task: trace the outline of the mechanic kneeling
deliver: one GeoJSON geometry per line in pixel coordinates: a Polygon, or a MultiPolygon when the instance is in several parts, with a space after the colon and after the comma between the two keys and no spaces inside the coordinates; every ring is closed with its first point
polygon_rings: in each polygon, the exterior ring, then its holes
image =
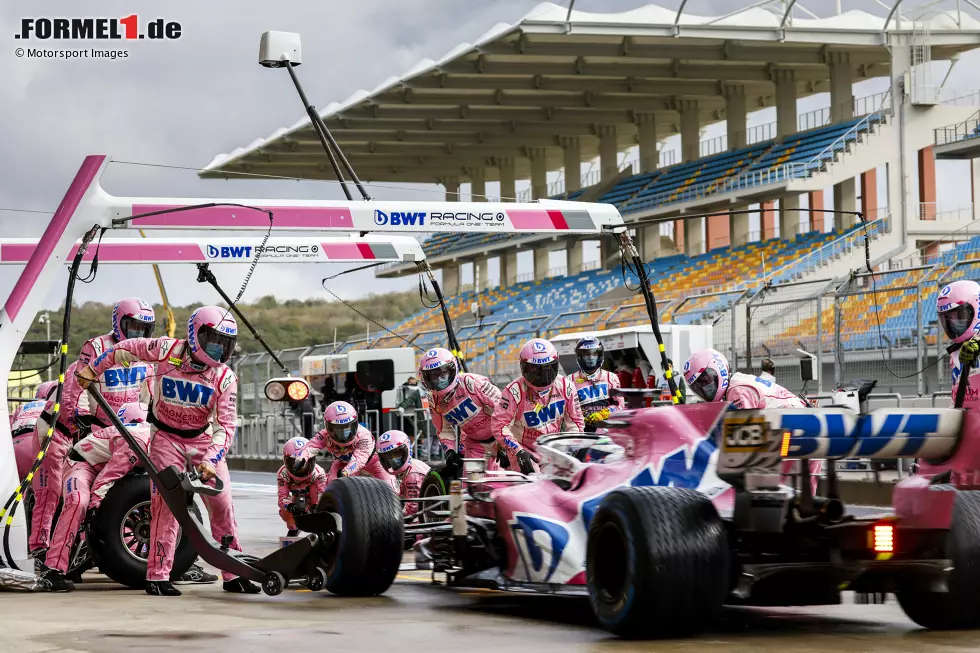
{"type": "Polygon", "coordinates": [[[310,441],[302,437],[294,437],[285,444],[283,452],[283,464],[277,474],[279,514],[288,527],[287,537],[295,537],[299,532],[294,521],[297,515],[310,513],[314,510],[327,484],[327,473],[316,463],[315,459],[303,455],[310,441]]]}
{"type": "MultiPolygon", "coordinates": [[[[75,585],[65,577],[71,557],[71,552],[83,518],[89,509],[96,510],[114,482],[128,474],[137,463],[137,458],[126,442],[114,427],[95,430],[70,448],[66,462],[62,512],[55,528],[45,562],[41,567],[41,576],[47,580],[49,591],[72,591],[75,585]]],[[[146,410],[138,403],[127,403],[119,410],[119,417],[143,448],[147,450],[150,434],[149,425],[146,421],[146,410]]]]}
{"type": "Polygon", "coordinates": [[[378,439],[378,456],[383,467],[396,478],[399,485],[398,493],[401,499],[408,499],[403,508],[405,517],[415,515],[419,510],[419,502],[410,500],[419,498],[422,484],[431,468],[423,461],[412,458],[411,451],[411,442],[408,436],[403,431],[393,430],[381,434],[378,439]]]}
{"type": "Polygon", "coordinates": [[[308,459],[314,459],[321,449],[325,449],[335,458],[327,475],[327,484],[338,477],[363,476],[372,476],[385,482],[397,493],[397,482],[382,466],[376,454],[376,445],[374,437],[370,430],[359,423],[356,408],[347,402],[338,401],[330,404],[325,411],[324,416],[326,428],[318,432],[305,448],[302,455],[308,459]]]}
{"type": "MultiPolygon", "coordinates": [[[[234,438],[237,422],[237,377],[226,364],[233,353],[237,338],[237,324],[228,310],[215,306],[205,306],[194,311],[189,320],[186,339],[158,338],[140,338],[123,341],[103,353],[79,374],[79,380],[83,387],[97,380],[106,369],[136,361],[156,362],[157,370],[151,384],[148,420],[151,425],[150,458],[160,470],[173,465],[183,469],[185,452],[196,450],[192,458],[203,481],[217,476],[230,488],[230,477],[225,456],[234,438]]],[[[158,492],[153,492],[151,499],[151,554],[148,559],[146,593],[167,597],[181,595],[169,579],[179,531],[177,521],[158,492]]],[[[202,497],[209,514],[212,536],[218,541],[230,537],[230,548],[240,551],[230,489],[212,497],[202,497]]],[[[237,593],[259,593],[260,588],[246,579],[223,572],[224,590],[237,593]]]]}

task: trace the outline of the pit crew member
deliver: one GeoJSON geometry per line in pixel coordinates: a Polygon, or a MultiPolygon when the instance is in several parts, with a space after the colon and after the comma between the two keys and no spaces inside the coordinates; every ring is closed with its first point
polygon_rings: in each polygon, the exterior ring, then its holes
{"type": "Polygon", "coordinates": [[[305,448],[302,455],[312,460],[320,450],[326,450],[335,458],[327,474],[327,484],[338,477],[363,476],[371,476],[386,482],[396,493],[398,488],[395,480],[382,466],[377,456],[375,439],[371,431],[359,423],[357,411],[351,404],[341,401],[332,402],[326,409],[324,415],[326,427],[317,433],[305,448]]]}
{"type": "Polygon", "coordinates": [[[626,409],[623,397],[611,397],[611,390],[620,387],[619,377],[603,369],[604,348],[599,338],[588,336],[576,342],[575,353],[579,369],[572,377],[584,418],[586,432],[595,432],[596,428],[594,424],[607,418],[611,412],[626,409]]]}
{"type": "Polygon", "coordinates": [[[287,525],[287,537],[297,536],[299,532],[296,526],[294,517],[299,514],[306,514],[314,510],[327,484],[327,476],[323,468],[316,464],[315,458],[302,455],[310,442],[305,437],[294,437],[285,444],[283,451],[283,465],[277,473],[279,515],[287,525]]]}
{"type": "Polygon", "coordinates": [[[398,493],[401,499],[407,499],[403,507],[405,517],[415,515],[419,510],[419,502],[410,500],[419,498],[422,484],[431,468],[424,462],[411,457],[411,442],[408,436],[403,431],[393,430],[381,434],[378,439],[378,456],[382,465],[398,482],[398,493]]]}
{"type": "Polygon", "coordinates": [[[939,293],[937,300],[938,321],[947,337],[955,344],[960,344],[959,350],[952,353],[950,357],[953,397],[955,398],[964,363],[970,365],[970,370],[963,408],[976,409],[980,403],[980,372],[976,363],[980,349],[980,284],[971,280],[960,280],[945,286],[939,293]]]}

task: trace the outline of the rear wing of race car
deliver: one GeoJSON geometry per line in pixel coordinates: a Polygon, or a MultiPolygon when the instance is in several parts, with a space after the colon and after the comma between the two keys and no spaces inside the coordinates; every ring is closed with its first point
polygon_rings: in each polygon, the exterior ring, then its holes
{"type": "Polygon", "coordinates": [[[719,449],[718,472],[720,477],[736,478],[749,473],[778,473],[781,461],[789,459],[837,459],[855,457],[876,459],[919,458],[930,460],[943,460],[953,455],[960,441],[966,419],[964,412],[956,409],[883,408],[862,415],[848,409],[829,407],[813,409],[734,410],[724,413],[716,428],[716,440],[719,449]]]}

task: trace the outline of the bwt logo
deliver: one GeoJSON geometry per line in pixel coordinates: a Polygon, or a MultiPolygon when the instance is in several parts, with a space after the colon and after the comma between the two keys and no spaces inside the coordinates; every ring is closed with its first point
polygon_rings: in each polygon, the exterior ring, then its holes
{"type": "Polygon", "coordinates": [[[141,31],[139,18],[136,14],[120,18],[21,18],[20,32],[14,34],[14,39],[65,40],[134,40],[147,38],[157,40],[175,40],[181,38],[182,28],[180,22],[166,21],[162,18],[158,18],[146,24],[146,32],[141,31]]]}
{"type": "Polygon", "coordinates": [[[207,245],[207,257],[212,259],[217,258],[249,258],[251,255],[252,246],[226,246],[218,247],[211,245],[207,245]]]}
{"type": "Polygon", "coordinates": [[[214,392],[213,388],[201,384],[195,383],[163,377],[161,381],[162,394],[165,399],[176,400],[176,403],[187,405],[196,405],[207,406],[214,392]]]}
{"type": "Polygon", "coordinates": [[[131,367],[127,368],[109,369],[104,373],[105,385],[108,388],[139,386],[146,378],[147,371],[145,367],[131,367]]]}
{"type": "Polygon", "coordinates": [[[394,212],[386,213],[379,210],[375,210],[375,223],[380,226],[388,225],[391,226],[421,226],[425,224],[426,212],[394,212]]]}
{"type": "Polygon", "coordinates": [[[476,415],[479,411],[472,398],[468,397],[452,409],[446,412],[445,419],[453,426],[457,427],[463,425],[476,415]]]}

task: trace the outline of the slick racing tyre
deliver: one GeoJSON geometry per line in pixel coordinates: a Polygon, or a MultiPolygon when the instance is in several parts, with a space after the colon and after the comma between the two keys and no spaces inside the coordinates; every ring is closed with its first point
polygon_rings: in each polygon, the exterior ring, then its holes
{"type": "MultiPolygon", "coordinates": [[[[96,512],[91,527],[92,540],[91,544],[92,554],[100,571],[114,581],[130,588],[144,588],[146,582],[147,562],[150,546],[150,481],[147,475],[130,475],[114,483],[96,512]]],[[[178,577],[184,574],[195,560],[196,554],[187,537],[181,534],[174,556],[172,575],[178,577]]],[[[191,509],[199,516],[196,506],[191,509]]]]}
{"type": "Polygon", "coordinates": [[[402,560],[404,531],[402,509],[398,497],[385,482],[371,477],[349,477],[335,480],[328,485],[319,502],[316,512],[328,512],[338,514],[341,520],[341,528],[336,540],[329,548],[324,561],[327,572],[326,589],[334,594],[342,596],[371,596],[384,593],[393,583],[402,560]]]}
{"type": "Polygon", "coordinates": [[[980,491],[957,491],[953,511],[952,522],[946,541],[946,555],[952,562],[953,568],[947,578],[948,592],[931,592],[920,589],[903,589],[895,593],[899,603],[909,619],[928,629],[942,630],[973,629],[980,627],[980,491]]]}
{"type": "Polygon", "coordinates": [[[601,624],[615,634],[626,637],[665,637],[689,634],[703,628],[720,608],[729,591],[730,554],[725,527],[711,502],[703,495],[693,490],[665,487],[638,487],[613,491],[604,498],[589,528],[586,559],[587,586],[592,607],[601,624]]]}

